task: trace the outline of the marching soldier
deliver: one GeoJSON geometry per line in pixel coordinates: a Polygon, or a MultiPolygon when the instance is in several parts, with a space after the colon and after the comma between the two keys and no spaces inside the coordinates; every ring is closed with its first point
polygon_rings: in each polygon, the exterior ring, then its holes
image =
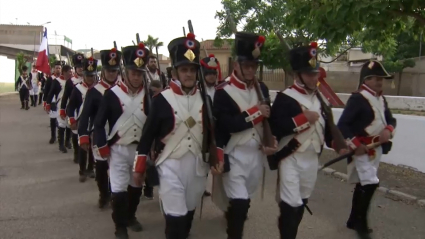
{"type": "MultiPolygon", "coordinates": [[[[70,140],[72,136],[72,146],[74,150],[74,160],[73,158],[74,163],[79,163],[78,159],[79,157],[78,134],[77,130],[73,130],[71,131],[69,123],[67,119],[66,110],[69,98],[75,85],[83,81],[83,67],[84,55],[79,53],[72,56],[72,62],[74,66],[75,72],[72,77],[70,81],[67,81],[65,87],[62,98],[60,106],[59,117],[58,121],[60,125],[61,124],[65,125],[65,144],[66,148],[71,149],[71,145],[70,140]]],[[[90,175],[90,177],[94,177],[93,171],[90,175]]],[[[95,61],[89,61],[93,63],[95,61]]]]}
{"type": "MultiPolygon", "coordinates": [[[[108,171],[109,167],[107,159],[101,157],[92,145],[89,129],[92,131],[93,123],[100,105],[104,93],[118,82],[119,82],[118,75],[122,54],[114,48],[113,49],[100,51],[101,60],[102,64],[103,76],[99,83],[87,91],[86,97],[84,101],[84,105],[79,120],[78,127],[79,143],[82,149],[87,152],[92,151],[94,157],[96,161],[95,168],[96,166],[96,180],[99,191],[99,197],[98,204],[99,208],[103,208],[110,202],[110,189],[108,171]]],[[[104,134],[109,131],[104,130],[104,134]]]]}
{"type": "Polygon", "coordinates": [[[29,75],[32,87],[31,86],[30,95],[31,105],[32,107],[36,107],[38,99],[39,90],[40,74],[35,67],[37,67],[33,63],[31,72],[29,75]]]}
{"type": "MultiPolygon", "coordinates": [[[[57,105],[61,106],[62,95],[63,97],[65,86],[67,81],[71,81],[72,75],[71,66],[67,65],[62,66],[62,75],[52,80],[50,91],[46,99],[46,112],[55,111],[57,110],[57,105]]],[[[68,152],[65,146],[65,130],[68,123],[63,118],[58,115],[57,119],[58,125],[58,132],[59,150],[64,153],[68,152]]]]}
{"type": "MultiPolygon", "coordinates": [[[[215,87],[218,85],[222,78],[221,77],[221,70],[220,65],[218,59],[213,55],[215,54],[209,54],[209,56],[202,59],[200,62],[204,76],[206,85],[206,89],[207,93],[211,98],[213,101],[215,92],[215,87]]],[[[207,188],[204,193],[204,196],[209,196],[211,195],[212,185],[212,175],[210,174],[208,175],[207,184],[207,188]]]]}
{"type": "Polygon", "coordinates": [[[250,205],[250,199],[260,183],[263,169],[263,165],[266,155],[273,153],[276,149],[262,146],[263,133],[262,122],[270,116],[270,107],[260,102],[254,85],[256,80],[255,78],[262,47],[265,41],[264,37],[249,33],[237,32],[235,36],[236,59],[234,63],[234,72],[221,84],[217,86],[214,98],[214,109],[216,121],[216,135],[217,147],[221,149],[224,156],[225,173],[213,179],[219,183],[214,183],[213,199],[220,198],[220,194],[225,197],[223,205],[216,203],[226,213],[228,238],[241,239],[243,234],[244,225],[250,205]]]}
{"type": "Polygon", "coordinates": [[[345,138],[349,138],[349,146],[356,154],[348,160],[348,182],[356,184],[353,195],[351,213],[346,225],[348,228],[356,230],[364,238],[369,238],[368,234],[373,231],[368,226],[367,218],[369,206],[375,191],[379,185],[379,181],[377,174],[380,161],[383,154],[387,154],[391,150],[392,144],[390,140],[394,136],[396,124],[396,119],[393,117],[386,100],[382,93],[383,83],[384,80],[392,77],[385,69],[380,62],[374,60],[364,64],[361,69],[359,86],[359,90],[353,93],[349,99],[339,120],[338,125],[345,138]],[[378,144],[371,148],[366,146],[374,143],[378,144]]]}
{"type": "Polygon", "coordinates": [[[46,110],[48,96],[52,87],[52,83],[55,79],[60,77],[62,69],[62,62],[60,61],[56,61],[54,65],[54,71],[52,75],[47,78],[45,84],[43,92],[44,92],[43,100],[44,102],[44,107],[48,114],[49,114],[50,122],[51,137],[49,141],[50,145],[51,144],[55,143],[56,139],[57,117],[58,117],[57,106],[55,102],[55,99],[51,99],[51,101],[50,110],[46,110]]]}
{"type": "Polygon", "coordinates": [[[279,178],[277,195],[279,199],[280,216],[278,220],[278,225],[281,237],[287,239],[296,239],[298,227],[303,217],[304,210],[307,206],[308,198],[312,195],[317,177],[318,159],[325,142],[328,147],[332,147],[332,135],[328,124],[323,114],[323,109],[330,103],[323,101],[323,107],[321,99],[325,99],[317,89],[317,84],[319,76],[319,71],[316,53],[317,43],[313,42],[310,46],[302,46],[291,50],[289,58],[292,69],[295,74],[294,84],[282,92],[278,93],[271,109],[270,125],[274,136],[279,140],[278,151],[273,158],[277,161],[279,178]]]}
{"type": "Polygon", "coordinates": [[[15,87],[19,93],[21,104],[21,109],[29,110],[28,100],[29,102],[29,91],[31,88],[31,80],[28,76],[27,69],[28,71],[28,67],[24,65],[23,67],[22,65],[22,75],[19,76],[16,82],[15,87]]]}
{"type": "Polygon", "coordinates": [[[154,97],[152,104],[152,110],[149,115],[138,147],[134,168],[134,179],[138,184],[142,184],[142,176],[146,170],[148,155],[155,140],[155,152],[159,152],[156,162],[159,178],[159,194],[166,221],[165,235],[167,239],[186,239],[190,231],[196,207],[201,200],[206,184],[206,179],[209,169],[209,165],[203,162],[201,155],[203,134],[203,123],[206,116],[203,110],[204,104],[200,93],[196,86],[196,79],[199,68],[199,61],[200,45],[194,34],[190,33],[185,37],[176,38],[169,43],[168,48],[174,69],[176,73],[176,79],[170,82],[170,87],[154,97]]]}
{"type": "MultiPolygon", "coordinates": [[[[97,60],[92,58],[87,59],[83,59],[83,82],[76,84],[69,98],[68,104],[66,108],[66,115],[68,116],[70,128],[74,131],[78,131],[78,122],[79,116],[82,111],[82,107],[88,90],[92,88],[95,83],[96,79],[97,70],[97,60]]],[[[93,169],[94,163],[93,155],[91,150],[88,151],[77,149],[78,155],[77,161],[79,162],[79,182],[85,182],[87,176],[94,175],[93,169]],[[88,156],[88,163],[87,160],[87,154],[88,156]]],[[[78,144],[78,137],[77,140],[77,147],[79,147],[78,144]]]]}
{"type": "Polygon", "coordinates": [[[141,185],[136,185],[132,179],[132,171],[137,145],[140,141],[142,135],[142,131],[149,109],[149,93],[144,88],[146,80],[145,66],[148,59],[149,51],[142,42],[136,46],[128,46],[123,49],[123,56],[126,77],[125,81],[113,87],[105,93],[95,119],[94,126],[94,142],[98,149],[100,156],[105,159],[110,157],[110,175],[112,195],[112,207],[113,211],[112,215],[116,228],[115,234],[117,239],[128,238],[127,230],[127,226],[134,231],[142,231],[142,226],[135,216],[142,192],[141,185]],[[107,120],[109,125],[109,136],[107,137],[105,133],[105,127],[107,120]]]}

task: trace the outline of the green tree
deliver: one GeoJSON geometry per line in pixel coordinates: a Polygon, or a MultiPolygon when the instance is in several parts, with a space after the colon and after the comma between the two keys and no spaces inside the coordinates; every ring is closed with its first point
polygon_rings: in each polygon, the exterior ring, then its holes
{"type": "Polygon", "coordinates": [[[153,51],[151,51],[155,48],[157,53],[158,48],[164,45],[162,41],[161,43],[159,40],[159,38],[154,38],[153,36],[149,35],[148,34],[148,38],[144,41],[145,46],[149,49],[150,53],[153,54],[153,51]]]}
{"type": "Polygon", "coordinates": [[[22,52],[21,52],[16,55],[16,57],[17,65],[19,73],[22,75],[23,72],[22,67],[28,62],[29,62],[30,57],[26,55],[22,52]]]}
{"type": "Polygon", "coordinates": [[[55,63],[57,60],[55,55],[49,55],[49,66],[52,67],[53,67],[55,63]]]}

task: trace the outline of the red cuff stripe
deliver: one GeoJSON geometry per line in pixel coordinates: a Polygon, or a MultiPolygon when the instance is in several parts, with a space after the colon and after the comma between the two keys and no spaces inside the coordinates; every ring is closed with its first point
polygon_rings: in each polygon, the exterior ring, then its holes
{"type": "Polygon", "coordinates": [[[79,137],[79,144],[80,146],[84,144],[88,144],[90,143],[89,138],[89,136],[87,135],[83,135],[79,137]]]}
{"type": "Polygon", "coordinates": [[[76,121],[74,117],[70,117],[69,120],[69,121],[71,125],[76,123],[76,121]]]}
{"type": "Polygon", "coordinates": [[[103,158],[105,158],[110,155],[110,150],[109,146],[105,145],[105,146],[98,148],[100,156],[103,158]]]}
{"type": "Polygon", "coordinates": [[[294,117],[293,120],[296,126],[297,127],[298,127],[307,123],[308,123],[308,119],[306,117],[304,113],[300,113],[300,114],[294,117]]]}
{"type": "Polygon", "coordinates": [[[224,152],[222,148],[218,148],[217,146],[217,154],[219,162],[224,162],[224,152]]]}
{"type": "Polygon", "coordinates": [[[392,133],[394,131],[394,127],[392,125],[388,125],[384,128],[387,129],[392,133]]]}
{"type": "Polygon", "coordinates": [[[264,117],[265,116],[261,115],[260,116],[256,118],[252,121],[253,125],[255,125],[263,121],[264,117]]]}
{"type": "Polygon", "coordinates": [[[259,111],[259,110],[258,106],[255,106],[245,111],[250,115],[252,115],[259,111]]]}
{"type": "Polygon", "coordinates": [[[64,109],[60,109],[60,116],[66,116],[66,113],[64,109]]]}
{"type": "MultiPolygon", "coordinates": [[[[353,137],[351,140],[351,143],[355,145],[356,149],[359,145],[360,147],[361,142],[357,137],[353,137]]],[[[351,147],[349,147],[353,150],[355,150],[355,147],[354,149],[351,147]]]]}
{"type": "Polygon", "coordinates": [[[47,104],[45,100],[43,103],[43,107],[46,107],[46,103],[47,104]]]}
{"type": "Polygon", "coordinates": [[[146,170],[146,163],[147,159],[146,155],[137,155],[135,160],[134,165],[133,172],[140,173],[144,173],[146,170]]]}
{"type": "Polygon", "coordinates": [[[51,109],[50,104],[46,104],[45,109],[46,107],[46,111],[50,111],[51,109]]]}

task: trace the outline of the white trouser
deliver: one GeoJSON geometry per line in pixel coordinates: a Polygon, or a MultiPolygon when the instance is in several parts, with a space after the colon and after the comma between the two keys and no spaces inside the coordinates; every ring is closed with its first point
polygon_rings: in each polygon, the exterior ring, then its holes
{"type": "Polygon", "coordinates": [[[348,178],[348,183],[361,183],[361,186],[371,184],[378,184],[379,180],[377,176],[377,172],[382,155],[382,148],[378,146],[375,150],[375,156],[373,159],[367,154],[362,155],[358,156],[353,156],[353,161],[347,166],[348,178]]]}
{"type": "Polygon", "coordinates": [[[38,84],[32,84],[32,90],[30,90],[30,95],[38,95],[39,91],[39,87],[38,84]]]}
{"type": "Polygon", "coordinates": [[[207,179],[206,185],[206,189],[205,190],[211,193],[212,192],[213,182],[213,176],[211,172],[209,172],[207,179]]]}
{"type": "Polygon", "coordinates": [[[62,119],[60,115],[58,115],[57,118],[58,123],[58,127],[65,128],[69,128],[70,126],[66,117],[64,118],[66,119],[62,119]]]}
{"type": "Polygon", "coordinates": [[[110,160],[109,164],[110,170],[110,175],[111,189],[113,193],[126,192],[129,184],[133,187],[137,187],[134,182],[133,177],[133,168],[134,160],[137,146],[136,144],[122,145],[118,145],[116,144],[110,147],[110,160]]]}
{"type": "Polygon", "coordinates": [[[49,115],[50,118],[58,118],[59,114],[58,116],[58,111],[54,111],[50,110],[49,115]]]}
{"type": "Polygon", "coordinates": [[[167,159],[158,166],[158,170],[160,182],[159,189],[159,196],[162,203],[162,207],[165,214],[173,216],[184,216],[189,211],[195,210],[196,207],[200,202],[205,189],[206,181],[206,175],[200,176],[197,172],[197,167],[202,160],[189,151],[180,158],[178,159],[167,159]]]}
{"type": "Polygon", "coordinates": [[[318,155],[312,145],[303,152],[297,152],[282,160],[279,165],[279,176],[280,178],[279,183],[280,199],[292,207],[297,207],[303,205],[302,199],[306,199],[310,197],[314,188],[317,179],[318,161],[318,155]]]}
{"type": "Polygon", "coordinates": [[[263,152],[259,148],[258,142],[252,139],[245,144],[246,145],[237,146],[229,153],[230,171],[224,174],[222,178],[225,192],[229,199],[250,199],[255,192],[261,180],[264,156],[263,152]]]}

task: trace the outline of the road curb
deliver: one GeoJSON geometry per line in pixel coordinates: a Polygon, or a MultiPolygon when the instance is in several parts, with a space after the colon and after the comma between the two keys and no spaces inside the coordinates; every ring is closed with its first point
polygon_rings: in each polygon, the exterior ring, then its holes
{"type": "Polygon", "coordinates": [[[0,93],[0,97],[5,96],[16,94],[18,94],[18,92],[6,92],[4,93],[0,93]]]}
{"type": "MultiPolygon", "coordinates": [[[[377,190],[385,195],[389,195],[396,198],[400,200],[403,200],[415,203],[421,207],[425,207],[425,199],[421,199],[415,196],[408,194],[395,190],[389,189],[385,187],[378,187],[378,189],[377,190]]],[[[348,175],[344,173],[342,173],[330,168],[325,168],[321,171],[326,175],[331,175],[339,179],[343,179],[341,180],[346,181],[348,180],[348,175]]],[[[319,165],[319,168],[323,166],[319,165]]]]}

